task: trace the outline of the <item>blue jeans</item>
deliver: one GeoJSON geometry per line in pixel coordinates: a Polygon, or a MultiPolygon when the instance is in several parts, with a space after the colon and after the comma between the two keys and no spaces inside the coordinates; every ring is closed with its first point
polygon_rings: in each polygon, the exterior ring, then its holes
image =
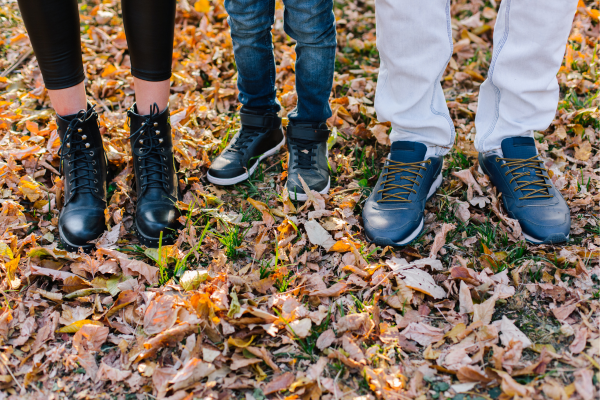
{"type": "MultiPolygon", "coordinates": [[[[332,88],[336,49],[336,29],[333,11],[333,0],[284,0],[284,31],[296,41],[296,88],[298,99],[297,106],[288,116],[290,121],[303,122],[323,122],[331,116],[329,97],[332,88]]],[[[281,106],[277,100],[275,82],[276,72],[272,41],[271,28],[274,23],[275,0],[225,0],[225,7],[229,15],[228,21],[230,26],[235,58],[238,70],[238,78],[239,100],[245,107],[280,112],[281,106]]]]}

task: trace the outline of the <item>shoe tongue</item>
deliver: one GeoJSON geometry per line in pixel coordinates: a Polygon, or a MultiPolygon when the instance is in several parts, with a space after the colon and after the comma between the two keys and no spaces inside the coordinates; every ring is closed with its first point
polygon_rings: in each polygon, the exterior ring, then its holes
{"type": "Polygon", "coordinates": [[[427,151],[426,145],[417,142],[405,141],[397,141],[392,143],[390,155],[390,159],[401,162],[408,163],[413,162],[424,161],[425,156],[427,151]]]}
{"type": "Polygon", "coordinates": [[[503,153],[503,158],[518,159],[527,159],[533,157],[537,155],[537,151],[535,145],[534,139],[530,137],[515,137],[511,138],[503,139],[501,146],[503,153]]]}

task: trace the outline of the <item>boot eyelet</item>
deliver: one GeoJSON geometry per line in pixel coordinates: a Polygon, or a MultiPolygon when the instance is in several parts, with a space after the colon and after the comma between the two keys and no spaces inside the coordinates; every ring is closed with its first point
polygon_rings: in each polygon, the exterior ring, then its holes
{"type": "Polygon", "coordinates": [[[96,187],[95,192],[99,192],[99,191],[96,187]]]}
{"type": "Polygon", "coordinates": [[[96,168],[95,170],[94,168],[93,173],[96,174],[97,172],[96,168]]]}
{"type": "Polygon", "coordinates": [[[90,147],[90,144],[89,143],[85,143],[85,147],[88,148],[90,147]]]}
{"type": "Polygon", "coordinates": [[[140,139],[139,142],[141,144],[143,144],[143,139],[140,139]]]}
{"type": "Polygon", "coordinates": [[[155,133],[157,135],[159,135],[161,133],[160,130],[156,130],[155,133]]]}
{"type": "Polygon", "coordinates": [[[158,123],[156,122],[154,122],[153,126],[156,127],[158,126],[158,123]]]}
{"type": "Polygon", "coordinates": [[[82,128],[78,128],[78,132],[82,132],[82,128]]]}
{"type": "Polygon", "coordinates": [[[98,181],[97,179],[96,179],[94,179],[94,183],[96,183],[97,185],[98,181]]]}
{"type": "Polygon", "coordinates": [[[500,160],[497,156],[495,160],[496,162],[500,162],[500,160]]]}
{"type": "Polygon", "coordinates": [[[93,156],[94,154],[93,150],[92,152],[91,150],[89,153],[90,156],[93,156]]]}
{"type": "Polygon", "coordinates": [[[92,165],[96,165],[96,161],[94,159],[92,162],[92,165]]]}
{"type": "Polygon", "coordinates": [[[159,143],[163,143],[163,139],[161,137],[159,140],[159,143]]]}
{"type": "Polygon", "coordinates": [[[67,142],[67,148],[70,148],[71,147],[69,142],[68,144],[67,142]]]}
{"type": "Polygon", "coordinates": [[[82,140],[86,140],[87,139],[87,135],[82,135],[82,140]]]}

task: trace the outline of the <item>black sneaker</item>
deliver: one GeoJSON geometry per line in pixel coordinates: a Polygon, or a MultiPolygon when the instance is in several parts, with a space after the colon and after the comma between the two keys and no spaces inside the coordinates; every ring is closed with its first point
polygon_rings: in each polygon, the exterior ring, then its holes
{"type": "Polygon", "coordinates": [[[541,159],[539,159],[533,137],[515,137],[504,139],[501,144],[502,152],[479,153],[480,172],[488,175],[492,183],[502,194],[503,203],[509,217],[519,220],[525,239],[530,242],[538,244],[562,243],[568,240],[570,229],[570,211],[560,192],[555,188],[549,177],[541,159]]]}
{"type": "Polygon", "coordinates": [[[330,188],[330,183],[327,142],[330,132],[325,123],[317,123],[313,124],[309,123],[290,123],[287,128],[288,152],[289,150],[288,175],[287,187],[291,200],[306,201],[308,198],[298,177],[301,176],[309,188],[323,194],[327,194],[330,188]]]}
{"type": "Polygon", "coordinates": [[[391,150],[382,172],[370,196],[365,203],[362,214],[366,236],[368,240],[380,246],[400,246],[409,244],[422,232],[424,225],[424,210],[427,200],[432,197],[442,182],[442,173],[443,157],[433,157],[425,158],[427,150],[426,145],[420,143],[407,141],[392,142],[391,150]]]}
{"type": "Polygon", "coordinates": [[[285,143],[285,138],[281,126],[281,119],[275,114],[269,113],[264,115],[254,114],[247,112],[240,112],[241,128],[225,149],[213,162],[207,174],[207,180],[217,185],[232,185],[248,179],[254,172],[260,161],[278,152],[285,143]]]}

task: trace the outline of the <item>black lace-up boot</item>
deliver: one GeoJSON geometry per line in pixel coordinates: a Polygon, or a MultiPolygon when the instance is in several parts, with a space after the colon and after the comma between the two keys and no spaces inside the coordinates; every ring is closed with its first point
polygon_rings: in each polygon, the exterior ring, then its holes
{"type": "Polygon", "coordinates": [[[274,113],[258,114],[249,110],[240,112],[241,128],[237,134],[219,156],[213,162],[206,178],[212,183],[219,185],[232,185],[243,181],[249,178],[257,167],[261,160],[278,152],[285,142],[285,138],[281,126],[281,119],[274,113]]]}
{"type": "Polygon", "coordinates": [[[136,182],[137,202],[136,214],[134,227],[138,238],[142,244],[148,247],[158,247],[161,232],[163,233],[162,240],[162,245],[172,244],[177,236],[177,229],[181,227],[178,221],[180,214],[175,204],[178,199],[178,184],[174,160],[170,121],[168,107],[160,113],[156,102],[151,110],[150,115],[139,115],[135,103],[128,112],[130,120],[130,137],[136,182]]]}
{"type": "Polygon", "coordinates": [[[287,135],[289,155],[287,187],[291,200],[305,201],[309,198],[305,193],[299,178],[300,175],[310,189],[323,194],[327,194],[330,188],[330,183],[327,142],[330,132],[325,123],[317,123],[313,124],[307,123],[290,123],[287,128],[287,135]]]}
{"type": "Polygon", "coordinates": [[[106,188],[107,162],[97,121],[97,116],[93,106],[89,105],[87,110],[81,110],[78,114],[62,117],[57,115],[58,131],[61,141],[61,146],[59,151],[60,161],[60,171],[64,181],[64,204],[59,217],[59,233],[62,244],[69,251],[77,251],[79,248],[89,252],[94,246],[90,241],[98,238],[105,231],[106,188]]]}

